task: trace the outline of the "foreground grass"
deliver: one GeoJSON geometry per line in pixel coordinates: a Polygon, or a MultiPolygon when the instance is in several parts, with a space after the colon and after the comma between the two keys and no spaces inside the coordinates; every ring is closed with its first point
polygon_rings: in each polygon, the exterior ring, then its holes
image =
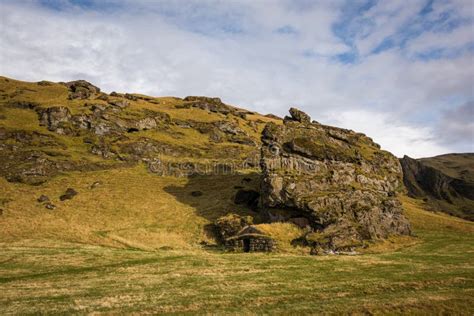
{"type": "Polygon", "coordinates": [[[224,254],[220,252],[197,250],[145,251],[42,241],[2,244],[0,259],[0,307],[2,314],[35,314],[42,313],[81,314],[93,312],[116,313],[144,312],[157,313],[227,313],[248,314],[259,313],[294,314],[305,313],[406,314],[473,314],[474,307],[474,224],[447,216],[423,211],[417,201],[405,199],[404,204],[419,243],[393,252],[367,254],[355,256],[335,256],[319,257],[278,254],[224,254]]]}

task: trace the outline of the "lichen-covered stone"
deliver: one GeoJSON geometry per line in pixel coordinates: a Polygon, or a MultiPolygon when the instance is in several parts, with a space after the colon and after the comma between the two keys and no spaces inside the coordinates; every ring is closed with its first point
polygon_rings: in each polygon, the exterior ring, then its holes
{"type": "Polygon", "coordinates": [[[268,124],[262,134],[262,154],[261,165],[263,172],[260,206],[269,211],[273,208],[284,209],[296,216],[305,215],[313,229],[321,238],[308,240],[310,245],[326,249],[341,250],[358,246],[365,240],[376,240],[392,234],[410,234],[410,225],[403,215],[401,206],[395,195],[402,187],[402,175],[400,165],[396,157],[387,152],[380,150],[378,145],[365,135],[348,130],[311,123],[300,112],[301,120],[285,120],[285,125],[268,124]]]}

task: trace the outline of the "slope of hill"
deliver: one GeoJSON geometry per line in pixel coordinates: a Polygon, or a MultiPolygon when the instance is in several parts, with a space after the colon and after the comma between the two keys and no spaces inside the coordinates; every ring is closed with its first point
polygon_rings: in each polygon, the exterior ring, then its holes
{"type": "Polygon", "coordinates": [[[254,168],[258,165],[258,152],[256,146],[259,142],[261,132],[266,122],[278,120],[226,105],[217,98],[196,97],[178,98],[154,98],[140,95],[112,93],[108,96],[98,88],[84,81],[62,84],[46,82],[28,83],[0,77],[1,130],[0,139],[4,144],[0,173],[10,181],[34,184],[40,184],[55,175],[65,171],[85,171],[105,169],[145,162],[149,170],[162,175],[186,175],[183,166],[187,166],[189,173],[197,170],[205,172],[204,168],[212,165],[217,168],[219,162],[226,162],[227,166],[239,169],[254,168]]]}
{"type": "Polygon", "coordinates": [[[265,116],[225,104],[218,98],[189,96],[183,99],[171,97],[158,98],[128,93],[102,93],[98,87],[82,80],[65,83],[39,82],[31,83],[0,77],[0,173],[3,189],[0,197],[2,214],[1,228],[3,240],[11,242],[27,238],[51,238],[64,241],[154,250],[161,248],[188,249],[216,244],[218,237],[212,224],[218,218],[228,213],[252,217],[260,229],[278,241],[278,249],[292,252],[351,251],[356,247],[367,247],[366,242],[386,238],[393,234],[409,234],[410,230],[396,196],[401,187],[400,167],[396,158],[363,134],[311,122],[307,115],[295,109],[283,120],[271,115],[265,116]],[[262,192],[263,206],[267,207],[265,194],[277,195],[260,187],[261,135],[280,126],[287,136],[296,135],[295,143],[281,143],[282,149],[292,145],[291,150],[282,151],[282,161],[293,161],[295,166],[309,167],[314,181],[298,180],[292,173],[302,171],[299,167],[288,169],[277,177],[285,181],[286,202],[271,207],[296,208],[282,218],[272,219],[272,215],[258,209],[255,197],[252,203],[237,198],[237,194],[258,196],[262,192]],[[310,233],[327,228],[325,235],[310,233]],[[341,195],[351,198],[335,204],[341,195]],[[317,186],[318,194],[312,194],[317,186]]]}
{"type": "Polygon", "coordinates": [[[281,120],[225,105],[218,98],[190,97],[183,99],[167,97],[155,98],[139,95],[111,93],[109,96],[85,81],[61,84],[46,82],[31,83],[0,77],[0,177],[1,240],[10,242],[26,238],[37,239],[49,238],[74,242],[148,249],[157,249],[161,247],[190,248],[209,241],[205,226],[229,212],[259,216],[246,206],[234,203],[234,196],[239,189],[256,190],[258,186],[258,172],[260,134],[267,122],[271,121],[281,125],[281,120]],[[69,199],[61,198],[69,187],[79,194],[69,199]]]}
{"type": "Polygon", "coordinates": [[[433,210],[444,211],[457,216],[474,221],[474,153],[464,153],[462,154],[448,154],[430,158],[414,159],[407,156],[403,157],[400,161],[404,172],[404,182],[410,196],[420,198],[424,198],[428,204],[433,210]]]}

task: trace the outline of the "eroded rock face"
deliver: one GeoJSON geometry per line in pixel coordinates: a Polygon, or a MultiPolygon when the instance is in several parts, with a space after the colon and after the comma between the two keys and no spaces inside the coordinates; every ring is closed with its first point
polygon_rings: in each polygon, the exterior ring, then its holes
{"type": "Polygon", "coordinates": [[[291,117],[286,119],[283,125],[268,124],[262,134],[262,154],[261,165],[263,172],[260,205],[269,212],[271,218],[273,209],[284,210],[294,216],[303,216],[308,219],[313,231],[306,241],[316,249],[347,250],[362,245],[364,241],[384,238],[392,234],[410,234],[410,225],[403,215],[401,206],[395,195],[402,187],[402,177],[400,164],[394,156],[387,152],[380,150],[378,145],[365,135],[348,130],[311,123],[308,115],[292,108],[291,117]]]}
{"type": "Polygon", "coordinates": [[[400,160],[403,170],[404,178],[403,180],[408,192],[408,195],[415,198],[423,198],[427,203],[430,208],[473,221],[474,219],[474,154],[465,153],[463,154],[448,154],[429,158],[415,159],[405,156],[400,160]]]}
{"type": "Polygon", "coordinates": [[[46,181],[62,172],[69,171],[88,171],[106,169],[114,167],[114,164],[104,164],[96,162],[90,162],[86,160],[75,161],[70,159],[70,156],[63,152],[67,147],[59,141],[53,136],[36,132],[31,132],[19,130],[11,130],[0,126],[0,176],[11,182],[19,182],[34,185],[38,185],[46,181]],[[46,151],[39,150],[46,149],[46,151]]]}
{"type": "Polygon", "coordinates": [[[44,109],[39,109],[38,112],[39,117],[40,125],[45,126],[49,129],[48,130],[57,132],[59,134],[66,134],[68,128],[67,124],[71,118],[70,110],[66,107],[62,106],[57,106],[44,109]]]}
{"type": "Polygon", "coordinates": [[[88,105],[92,113],[72,114],[68,108],[64,106],[56,106],[45,108],[37,108],[38,117],[41,126],[45,126],[50,130],[62,135],[79,136],[88,130],[97,136],[104,136],[111,135],[116,136],[128,132],[157,129],[160,125],[167,124],[171,121],[168,114],[159,112],[149,111],[143,111],[143,117],[135,119],[122,119],[114,106],[106,106],[99,104],[88,105]]]}

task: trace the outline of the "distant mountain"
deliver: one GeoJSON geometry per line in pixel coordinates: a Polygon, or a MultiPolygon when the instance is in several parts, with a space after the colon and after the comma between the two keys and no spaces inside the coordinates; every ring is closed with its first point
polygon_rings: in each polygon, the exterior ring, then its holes
{"type": "Polygon", "coordinates": [[[404,177],[404,183],[410,196],[425,199],[430,208],[441,211],[470,220],[474,220],[474,153],[453,153],[429,158],[415,159],[405,156],[400,160],[403,169],[404,177]]]}

